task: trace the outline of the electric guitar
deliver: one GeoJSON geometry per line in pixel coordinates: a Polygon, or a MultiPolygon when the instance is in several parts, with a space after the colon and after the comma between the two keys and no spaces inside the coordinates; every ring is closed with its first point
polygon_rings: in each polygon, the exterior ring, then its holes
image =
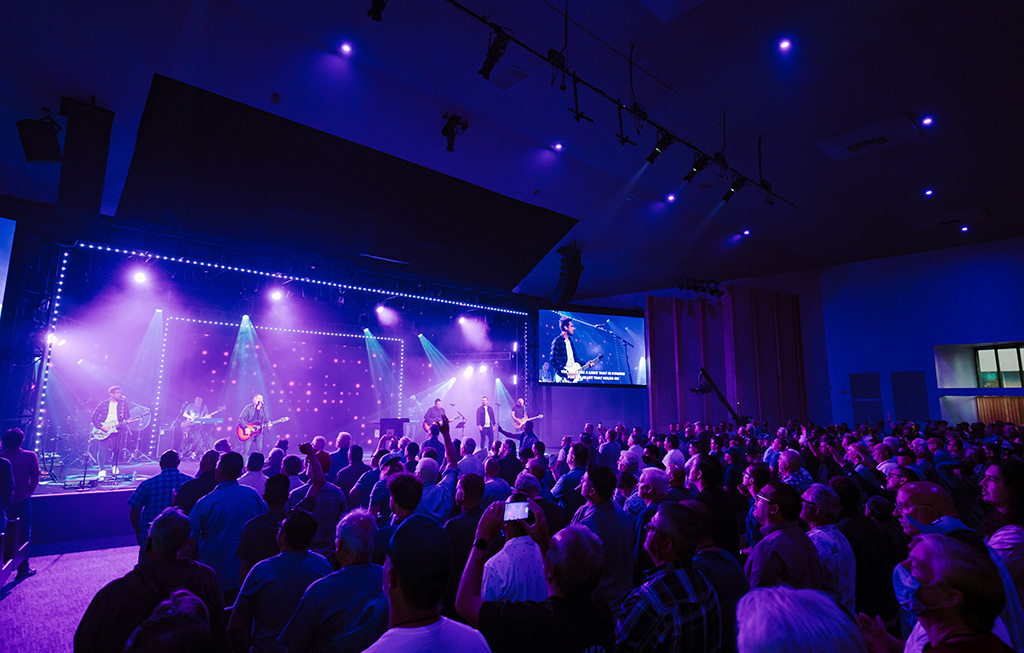
{"type": "Polygon", "coordinates": [[[574,362],[566,366],[564,375],[560,374],[559,376],[567,382],[578,383],[582,378],[582,372],[594,366],[599,360],[603,359],[603,354],[602,354],[582,365],[576,362],[574,362]]]}
{"type": "Polygon", "coordinates": [[[518,418],[513,415],[512,418],[516,430],[522,429],[527,421],[536,420],[542,419],[545,415],[541,414],[534,416],[525,416],[522,418],[518,418]]]}
{"type": "Polygon", "coordinates": [[[149,412],[148,410],[141,415],[111,424],[102,424],[108,429],[105,431],[99,427],[93,427],[92,432],[92,439],[98,441],[103,441],[116,433],[120,432],[121,427],[130,423],[144,419],[148,416],[149,412]]]}
{"type": "Polygon", "coordinates": [[[183,430],[188,430],[193,424],[195,420],[201,418],[206,419],[211,418],[220,412],[226,409],[226,406],[222,406],[207,415],[190,415],[186,414],[185,418],[180,425],[183,430]]]}
{"type": "Polygon", "coordinates": [[[290,417],[286,416],[279,419],[262,423],[258,422],[243,424],[238,424],[236,431],[238,439],[243,442],[247,441],[257,434],[261,432],[266,428],[278,423],[289,421],[290,417]]]}

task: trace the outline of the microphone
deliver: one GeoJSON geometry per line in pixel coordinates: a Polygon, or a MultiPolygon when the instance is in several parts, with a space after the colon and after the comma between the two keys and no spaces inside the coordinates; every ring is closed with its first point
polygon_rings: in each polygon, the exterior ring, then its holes
{"type": "Polygon", "coordinates": [[[606,322],[599,324],[598,324],[594,327],[599,330],[608,330],[609,328],[608,322],[606,320],[606,322]]]}
{"type": "Polygon", "coordinates": [[[455,407],[455,404],[453,403],[448,404],[452,407],[455,407]]]}

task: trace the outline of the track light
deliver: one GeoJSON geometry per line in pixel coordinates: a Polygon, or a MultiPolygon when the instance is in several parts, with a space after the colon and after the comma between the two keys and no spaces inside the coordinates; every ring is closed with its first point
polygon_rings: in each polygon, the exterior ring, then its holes
{"type": "Polygon", "coordinates": [[[492,30],[493,36],[488,47],[484,63],[478,73],[478,74],[488,81],[495,66],[505,54],[507,46],[512,37],[500,27],[492,24],[492,30]]]}
{"type": "Polygon", "coordinates": [[[454,151],[454,145],[455,137],[460,133],[464,132],[468,127],[468,121],[464,120],[459,115],[445,113],[444,117],[446,121],[441,130],[441,134],[447,138],[447,145],[446,150],[450,152],[454,151]]]}
{"type": "Polygon", "coordinates": [[[746,178],[739,175],[735,175],[729,189],[722,197],[722,201],[727,202],[746,184],[747,180],[746,178]]]}
{"type": "Polygon", "coordinates": [[[646,159],[648,162],[653,164],[660,154],[662,154],[673,143],[675,139],[673,135],[664,131],[659,131],[657,143],[651,153],[646,159]]]}
{"type": "Polygon", "coordinates": [[[688,183],[692,182],[692,179],[704,169],[705,169],[710,162],[710,158],[705,154],[700,154],[699,157],[695,153],[695,161],[692,168],[684,177],[684,181],[688,183]]]}
{"type": "Polygon", "coordinates": [[[367,16],[377,22],[382,22],[382,14],[387,4],[387,0],[372,0],[371,7],[367,12],[367,16]]]}

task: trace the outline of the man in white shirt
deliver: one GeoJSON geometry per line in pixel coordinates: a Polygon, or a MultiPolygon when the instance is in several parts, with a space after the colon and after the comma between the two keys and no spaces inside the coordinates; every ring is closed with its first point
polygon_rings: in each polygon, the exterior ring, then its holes
{"type": "Polygon", "coordinates": [[[489,648],[483,636],[475,629],[441,616],[439,606],[448,586],[452,569],[452,546],[448,535],[436,521],[425,515],[414,514],[406,518],[397,528],[389,541],[383,581],[389,601],[389,629],[369,648],[365,649],[366,653],[389,653],[393,651],[412,651],[429,650],[450,653],[490,653],[489,648]]]}
{"type": "MultiPolygon", "coordinates": [[[[485,562],[482,580],[482,592],[483,600],[504,601],[543,601],[547,596],[547,584],[544,573],[544,559],[539,547],[521,524],[514,520],[504,522],[505,543],[501,550],[485,562]]],[[[524,503],[528,500],[525,494],[517,492],[511,495],[505,504],[524,503]]],[[[532,522],[534,518],[531,514],[527,521],[532,522]]]]}

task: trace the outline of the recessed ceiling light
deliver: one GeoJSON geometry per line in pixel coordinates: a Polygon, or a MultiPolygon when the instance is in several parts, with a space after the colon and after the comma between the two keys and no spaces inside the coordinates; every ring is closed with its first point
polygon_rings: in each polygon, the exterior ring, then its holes
{"type": "Polygon", "coordinates": [[[965,225],[960,228],[961,232],[967,232],[969,231],[969,227],[966,225],[965,225]]]}
{"type": "Polygon", "coordinates": [[[783,53],[788,53],[792,48],[792,43],[790,39],[786,38],[779,41],[778,46],[779,51],[783,53]]]}
{"type": "Polygon", "coordinates": [[[552,149],[559,152],[563,150],[565,145],[561,142],[556,142],[552,144],[552,149]]]}
{"type": "Polygon", "coordinates": [[[744,236],[748,236],[751,235],[751,231],[749,229],[745,229],[742,233],[744,236]]]}
{"type": "Polygon", "coordinates": [[[924,190],[924,195],[927,196],[932,196],[934,192],[933,189],[929,189],[931,188],[924,190]]]}
{"type": "Polygon", "coordinates": [[[343,42],[340,46],[340,52],[345,55],[350,55],[353,53],[354,49],[351,43],[347,42],[343,42]]]}
{"type": "Polygon", "coordinates": [[[924,116],[921,121],[921,125],[925,127],[929,127],[933,125],[934,121],[933,116],[924,116]]]}
{"type": "Polygon", "coordinates": [[[670,203],[675,202],[677,198],[675,194],[673,193],[669,193],[671,194],[666,195],[666,201],[670,203]]]}

